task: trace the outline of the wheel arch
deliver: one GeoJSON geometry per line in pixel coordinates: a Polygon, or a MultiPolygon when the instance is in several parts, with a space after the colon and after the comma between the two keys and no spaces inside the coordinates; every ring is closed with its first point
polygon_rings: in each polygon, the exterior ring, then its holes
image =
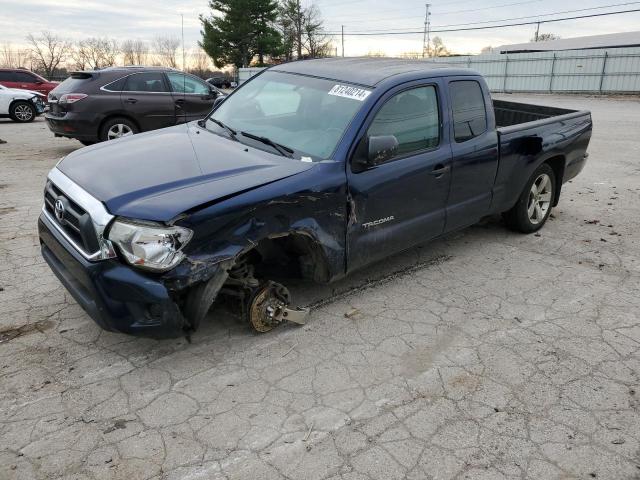
{"type": "Polygon", "coordinates": [[[552,169],[554,173],[555,179],[555,187],[554,200],[552,204],[554,207],[558,205],[559,200],[563,182],[564,173],[566,166],[566,159],[564,155],[556,155],[547,159],[543,162],[549,165],[552,169]]]}

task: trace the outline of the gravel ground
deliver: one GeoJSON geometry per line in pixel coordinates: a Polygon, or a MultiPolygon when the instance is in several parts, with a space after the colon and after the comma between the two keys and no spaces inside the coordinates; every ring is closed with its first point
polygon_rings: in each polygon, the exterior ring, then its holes
{"type": "Polygon", "coordinates": [[[23,126],[0,120],[0,177],[0,478],[145,479],[149,478],[194,479],[523,479],[640,479],[640,326],[638,322],[640,274],[640,103],[639,99],[514,95],[507,98],[592,110],[595,126],[588,167],[564,191],[559,207],[540,234],[525,236],[506,231],[499,217],[391,259],[334,286],[300,289],[314,300],[324,299],[304,327],[284,326],[268,334],[256,335],[230,313],[216,309],[190,345],[185,340],[153,341],[100,331],[63,289],[40,257],[36,227],[45,175],[58,158],[81,146],[75,141],[53,138],[42,120],[23,126]]]}

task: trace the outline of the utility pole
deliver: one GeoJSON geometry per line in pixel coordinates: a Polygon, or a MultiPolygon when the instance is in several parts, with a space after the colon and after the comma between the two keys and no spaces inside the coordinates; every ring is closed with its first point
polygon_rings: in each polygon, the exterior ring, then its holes
{"type": "Polygon", "coordinates": [[[538,42],[539,36],[540,21],[539,23],[538,21],[535,34],[535,42],[538,42]]]}
{"type": "Polygon", "coordinates": [[[181,26],[182,46],[182,71],[186,71],[185,51],[184,34],[184,16],[185,15],[181,14],[181,26]]]}
{"type": "Polygon", "coordinates": [[[344,25],[342,25],[341,28],[341,37],[342,53],[342,57],[344,57],[344,52],[345,54],[344,47],[344,25]]]}
{"type": "Polygon", "coordinates": [[[429,9],[431,4],[426,3],[426,8],[424,26],[423,40],[422,55],[423,59],[429,50],[430,38],[430,14],[429,9]]]}
{"type": "Polygon", "coordinates": [[[300,60],[302,59],[302,16],[300,0],[297,0],[296,5],[296,23],[297,45],[297,59],[300,60]]]}

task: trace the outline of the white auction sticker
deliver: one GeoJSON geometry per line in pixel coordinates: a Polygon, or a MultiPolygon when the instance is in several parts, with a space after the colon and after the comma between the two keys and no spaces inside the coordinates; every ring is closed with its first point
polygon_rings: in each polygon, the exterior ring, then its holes
{"type": "Polygon", "coordinates": [[[330,95],[338,96],[352,99],[360,101],[364,101],[368,96],[371,92],[371,91],[351,86],[343,85],[336,85],[327,93],[330,95]]]}

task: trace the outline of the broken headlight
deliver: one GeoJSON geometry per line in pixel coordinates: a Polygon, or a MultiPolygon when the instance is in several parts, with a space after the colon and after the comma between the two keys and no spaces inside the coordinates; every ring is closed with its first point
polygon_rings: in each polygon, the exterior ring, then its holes
{"type": "Polygon", "coordinates": [[[193,232],[186,228],[175,226],[165,226],[157,223],[118,219],[112,225],[108,234],[108,239],[115,243],[127,262],[134,266],[154,271],[166,271],[177,265],[184,257],[182,250],[192,237],[193,232]]]}

